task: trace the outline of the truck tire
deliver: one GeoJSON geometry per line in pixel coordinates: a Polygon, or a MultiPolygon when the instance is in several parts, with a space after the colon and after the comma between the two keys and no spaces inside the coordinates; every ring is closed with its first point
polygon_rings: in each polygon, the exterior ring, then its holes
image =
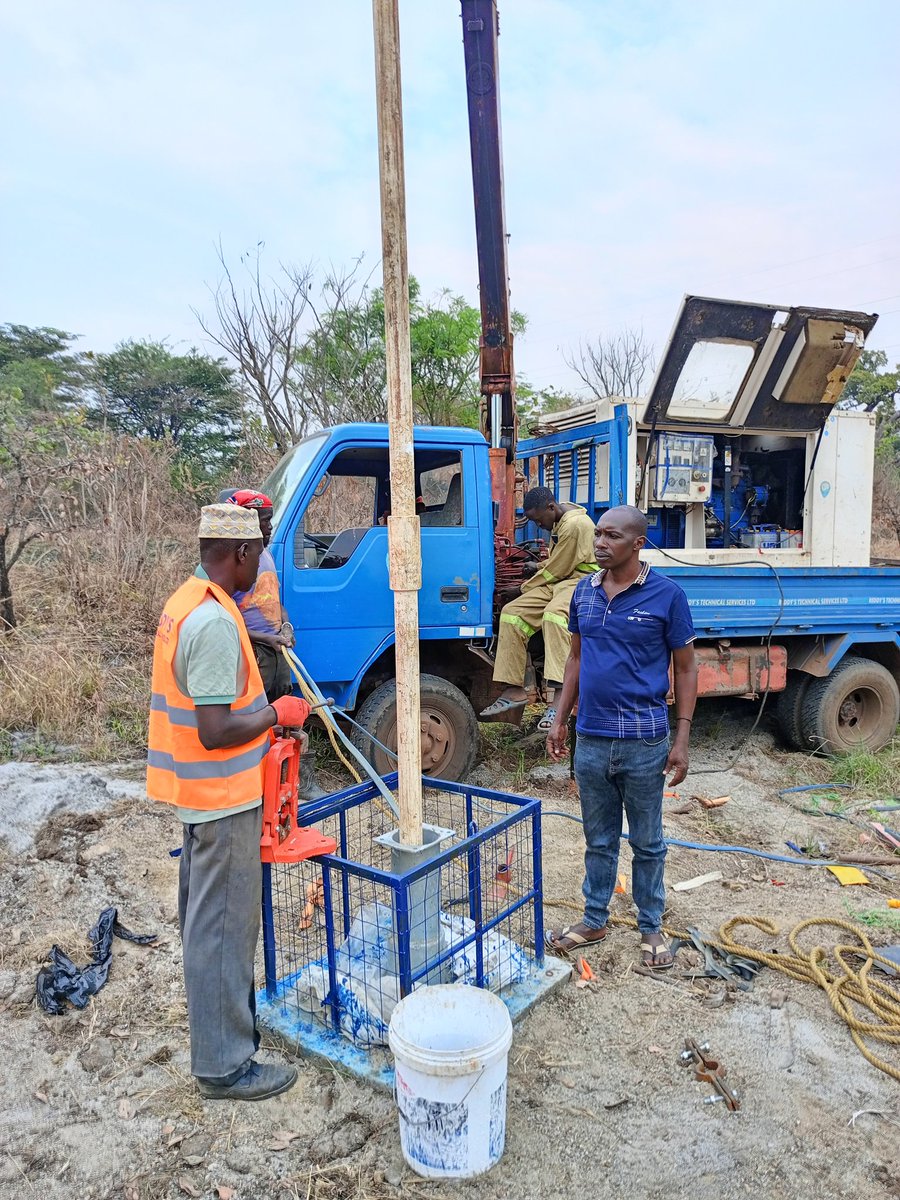
{"type": "Polygon", "coordinates": [[[900,717],[900,691],[892,674],[882,665],[866,658],[849,655],[839,663],[829,677],[811,680],[801,704],[800,726],[805,746],[822,753],[831,754],[862,748],[875,752],[888,744],[894,737],[900,717]]]}
{"type": "MultiPolygon", "coordinates": [[[[422,726],[422,769],[424,774],[454,782],[465,780],[477,761],[480,741],[478,722],[471,704],[462,691],[445,679],[423,673],[420,677],[420,695],[422,726]]],[[[389,680],[378,687],[369,695],[355,716],[356,722],[375,738],[394,751],[397,744],[396,717],[396,686],[394,680],[389,680]]],[[[360,730],[354,730],[353,741],[381,775],[396,769],[396,762],[360,730]]]]}
{"type": "Polygon", "coordinates": [[[787,746],[794,750],[809,749],[810,747],[804,745],[801,724],[801,715],[804,698],[812,677],[801,671],[789,670],[787,676],[786,687],[778,696],[775,713],[783,738],[787,746]]]}

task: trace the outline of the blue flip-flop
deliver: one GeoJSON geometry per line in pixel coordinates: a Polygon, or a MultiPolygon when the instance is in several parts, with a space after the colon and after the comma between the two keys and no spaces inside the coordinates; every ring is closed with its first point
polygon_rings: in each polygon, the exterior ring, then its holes
{"type": "Polygon", "coordinates": [[[552,706],[547,708],[535,727],[538,732],[548,734],[551,730],[557,714],[557,708],[552,706]]]}

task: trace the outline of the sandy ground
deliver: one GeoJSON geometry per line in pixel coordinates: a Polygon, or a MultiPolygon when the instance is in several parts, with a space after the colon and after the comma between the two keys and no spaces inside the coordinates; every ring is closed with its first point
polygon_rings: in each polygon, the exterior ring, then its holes
{"type": "MultiPolygon", "coordinates": [[[[567,984],[517,1025],[510,1060],[507,1149],[501,1164],[485,1177],[460,1184],[426,1184],[403,1166],[392,1100],[361,1083],[301,1061],[299,1084],[283,1097],[258,1105],[201,1102],[190,1081],[175,909],[177,863],[167,852],[181,840],[173,815],[146,802],[136,768],[11,762],[0,766],[0,809],[4,841],[0,854],[0,1008],[2,1015],[0,1197],[149,1199],[197,1196],[234,1200],[467,1195],[474,1197],[694,1197],[698,1199],[900,1196],[900,1129],[883,1115],[853,1115],[867,1109],[900,1117],[900,1084],[866,1063],[822,992],[767,970],[750,993],[731,991],[723,1002],[714,985],[679,978],[673,985],[632,974],[638,935],[622,929],[589,955],[599,983],[592,991],[567,984]],[[110,981],[84,1011],[45,1016],[34,1002],[34,977],[54,941],[83,960],[86,930],[111,903],[131,930],[161,934],[158,950],[116,941],[110,981]],[[737,1115],[701,1102],[711,1092],[679,1065],[678,1055],[687,1036],[708,1039],[744,1103],[737,1115]],[[770,1007],[772,989],[786,992],[784,1008],[770,1007]]],[[[695,924],[710,934],[738,913],[767,916],[784,929],[809,916],[845,916],[900,894],[900,868],[866,888],[843,889],[822,869],[798,869],[744,856],[672,850],[668,870],[669,883],[719,869],[725,879],[693,891],[669,893],[672,926],[695,924]]],[[[732,770],[689,777],[670,810],[695,793],[733,797],[724,809],[666,816],[670,837],[782,850],[784,841],[828,840],[833,852],[855,845],[856,832],[839,822],[797,813],[777,798],[778,788],[823,777],[821,765],[781,751],[763,727],[732,770]]],[[[580,829],[573,821],[545,818],[545,892],[550,900],[577,903],[581,877],[580,829]]],[[[728,763],[754,715],[748,705],[705,706],[696,732],[695,767],[728,763]]],[[[537,766],[518,787],[545,798],[547,809],[578,811],[565,779],[537,766]]],[[[572,920],[572,908],[549,905],[547,923],[572,920]]],[[[512,786],[486,765],[477,782],[512,786]]],[[[900,941],[900,935],[873,929],[874,942],[900,941]]],[[[764,947],[766,936],[748,930],[748,940],[764,947]]],[[[678,975],[688,970],[689,958],[679,956],[678,975]]]]}

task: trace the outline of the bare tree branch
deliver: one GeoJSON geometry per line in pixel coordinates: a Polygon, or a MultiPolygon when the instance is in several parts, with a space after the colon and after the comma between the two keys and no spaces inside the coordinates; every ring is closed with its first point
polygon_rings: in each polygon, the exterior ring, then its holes
{"type": "Polygon", "coordinates": [[[250,396],[258,407],[280,454],[316,428],[349,420],[377,420],[385,417],[383,314],[369,275],[362,276],[360,257],[347,272],[330,267],[313,295],[315,279],[312,265],[298,267],[280,263],[274,279],[263,276],[261,242],[252,253],[241,256],[243,279],[236,279],[220,244],[216,250],[223,276],[211,291],[214,313],[208,319],[194,309],[194,314],[207,336],[234,360],[250,396]]]}
{"type": "Polygon", "coordinates": [[[263,278],[261,266],[262,243],[258,244],[254,252],[240,256],[244,279],[242,285],[237,282],[219,242],[217,253],[223,274],[215,288],[210,288],[214,309],[214,319],[206,318],[195,309],[194,315],[207,336],[233,359],[250,393],[259,406],[270,433],[281,454],[307,433],[305,414],[297,409],[289,386],[297,350],[303,335],[303,324],[312,272],[310,267],[291,270],[281,268],[283,280],[278,283],[263,278]]]}
{"type": "Polygon", "coordinates": [[[642,395],[642,389],[655,368],[655,358],[652,346],[646,340],[642,330],[624,329],[621,333],[579,343],[578,351],[570,351],[564,355],[564,359],[598,400],[611,397],[636,398],[642,395]]]}

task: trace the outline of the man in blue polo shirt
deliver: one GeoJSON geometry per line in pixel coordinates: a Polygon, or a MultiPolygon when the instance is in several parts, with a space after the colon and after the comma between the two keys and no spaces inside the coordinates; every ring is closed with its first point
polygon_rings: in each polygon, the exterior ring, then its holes
{"type": "Polygon", "coordinates": [[[547,934],[548,946],[565,952],[597,942],[606,937],[610,902],[616,882],[623,809],[627,818],[633,858],[632,879],[644,967],[667,970],[675,961],[661,931],[665,899],[663,876],[666,850],[662,826],[662,797],[667,773],[673,787],[685,778],[688,768],[688,744],[697,691],[697,669],[692,643],[695,636],[686,596],[678,585],[640,561],[639,554],[646,542],[647,517],[631,505],[608,509],[596,526],[595,555],[600,571],[579,583],[571,601],[569,627],[573,637],[556,717],[547,741],[548,752],[556,761],[565,757],[567,719],[577,701],[575,771],[580,793],[586,845],[583,922],[547,934]],[[670,746],[667,697],[671,658],[674,678],[674,733],[670,746]]]}

